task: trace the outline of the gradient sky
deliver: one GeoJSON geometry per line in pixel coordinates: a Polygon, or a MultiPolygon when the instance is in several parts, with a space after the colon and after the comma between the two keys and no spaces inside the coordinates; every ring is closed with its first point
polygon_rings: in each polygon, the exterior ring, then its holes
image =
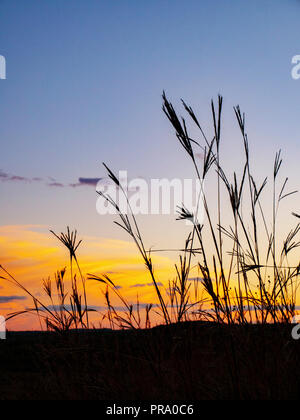
{"type": "MultiPolygon", "coordinates": [[[[126,236],[112,224],[113,218],[96,215],[96,190],[88,186],[73,188],[68,185],[77,183],[80,177],[101,177],[105,175],[101,162],[105,162],[115,170],[126,169],[130,177],[158,178],[190,177],[192,173],[187,167],[187,162],[161,109],[161,94],[164,89],[179,108],[182,97],[197,111],[205,128],[210,128],[210,99],[221,93],[224,97],[224,134],[223,153],[225,166],[231,167],[234,157],[239,160],[238,152],[233,154],[239,137],[231,108],[238,103],[247,115],[247,129],[258,176],[271,169],[275,151],[282,147],[285,163],[285,170],[292,186],[298,189],[299,177],[299,128],[300,82],[291,78],[291,57],[300,53],[299,36],[300,1],[294,0],[196,0],[107,1],[101,0],[0,0],[0,54],[7,58],[7,80],[0,80],[0,137],[1,147],[0,170],[11,177],[10,181],[0,182],[1,203],[0,244],[4,260],[13,261],[17,238],[21,241],[25,239],[29,250],[45,241],[50,228],[59,231],[69,225],[77,228],[91,247],[89,257],[109,260],[114,253],[111,241],[124,241],[130,249],[126,236]],[[98,250],[95,237],[107,244],[105,253],[98,250]]],[[[163,247],[182,244],[182,236],[178,236],[169,217],[141,218],[148,246],[163,247]]],[[[52,264],[43,259],[39,273],[46,268],[45,277],[52,273],[52,264]]],[[[29,278],[29,273],[24,268],[30,261],[25,259],[20,274],[29,278]]],[[[299,198],[293,198],[294,211],[300,210],[299,198]]],[[[44,249],[53,249],[54,243],[51,237],[44,249]]],[[[164,271],[167,257],[161,257],[164,271]]],[[[120,247],[118,258],[124,255],[120,247]]]]}

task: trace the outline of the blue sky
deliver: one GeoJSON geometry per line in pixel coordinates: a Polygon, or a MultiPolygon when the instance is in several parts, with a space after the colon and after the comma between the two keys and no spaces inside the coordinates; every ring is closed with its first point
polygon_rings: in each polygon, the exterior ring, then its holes
{"type": "MultiPolygon", "coordinates": [[[[120,232],[100,218],[95,211],[96,196],[93,188],[50,187],[45,184],[57,182],[66,185],[77,182],[79,177],[100,177],[105,175],[100,163],[104,161],[116,170],[125,168],[132,177],[191,177],[187,163],[161,110],[161,95],[163,88],[179,108],[181,96],[197,110],[204,127],[210,129],[209,100],[220,92],[224,97],[224,159],[229,168],[239,156],[236,152],[237,130],[231,107],[239,103],[247,115],[249,137],[259,175],[271,168],[275,151],[282,147],[292,185],[298,182],[300,81],[291,79],[291,57],[300,53],[299,36],[299,22],[300,2],[295,0],[227,0],[180,1],[174,0],[131,1],[59,0],[1,0],[0,5],[0,53],[7,59],[7,80],[0,80],[0,132],[1,152],[0,169],[5,173],[27,178],[44,178],[43,182],[0,182],[1,202],[1,224],[39,224],[60,230],[69,223],[84,233],[117,238],[120,232]]],[[[162,222],[157,220],[158,231],[162,222]]]]}

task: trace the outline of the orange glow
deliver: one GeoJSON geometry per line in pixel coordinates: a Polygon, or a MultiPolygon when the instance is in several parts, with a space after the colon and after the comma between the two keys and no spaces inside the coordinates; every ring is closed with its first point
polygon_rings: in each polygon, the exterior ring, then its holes
{"type": "MultiPolygon", "coordinates": [[[[0,226],[0,264],[32,293],[43,301],[44,297],[42,286],[42,280],[51,276],[59,269],[69,265],[68,251],[52,236],[44,226],[18,226],[0,226]]],[[[140,303],[156,303],[155,294],[149,276],[141,258],[138,254],[134,244],[124,241],[105,238],[83,237],[83,242],[78,251],[78,258],[83,273],[106,274],[111,277],[115,284],[122,288],[121,292],[129,302],[135,303],[138,292],[140,303]],[[142,287],[134,287],[141,284],[146,286],[142,287]]],[[[32,302],[20,288],[1,278],[0,287],[0,296],[5,297],[8,302],[0,301],[0,314],[4,315],[27,308],[32,306],[32,302]]],[[[166,285],[174,263],[166,257],[155,255],[153,261],[158,280],[166,285]]],[[[87,286],[88,302],[89,306],[100,307],[104,305],[104,298],[101,291],[103,287],[96,281],[88,281],[87,286]]],[[[10,330],[37,329],[39,325],[34,315],[26,315],[15,318],[7,323],[10,330]]],[[[111,295],[113,304],[120,305],[115,299],[111,295]]]]}

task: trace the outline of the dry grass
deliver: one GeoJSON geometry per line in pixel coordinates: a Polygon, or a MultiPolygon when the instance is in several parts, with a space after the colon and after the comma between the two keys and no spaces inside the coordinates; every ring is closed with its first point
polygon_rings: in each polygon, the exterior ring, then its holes
{"type": "MultiPolygon", "coordinates": [[[[191,229],[175,266],[175,278],[164,288],[156,274],[151,251],[147,249],[139,226],[126,192],[113,172],[105,165],[109,176],[126,198],[129,212],[125,215],[111,198],[100,193],[116,210],[120,219],[114,222],[128,234],[135,244],[146,267],[156,295],[156,301],[148,304],[143,314],[138,297],[136,304],[127,301],[108,275],[82,274],[76,251],[82,242],[77,240],[77,232],[68,231],[55,236],[67,249],[69,256],[69,270],[64,269],[57,272],[53,281],[49,278],[43,281],[45,299],[36,297],[2,266],[3,277],[22,289],[33,301],[33,307],[10,315],[8,319],[30,312],[39,317],[41,327],[61,334],[36,335],[30,338],[10,336],[3,350],[14,344],[14,350],[1,354],[1,360],[8,359],[2,373],[11,378],[11,384],[1,389],[2,398],[49,399],[178,399],[255,399],[299,398],[299,342],[291,339],[289,325],[296,312],[296,299],[300,269],[300,264],[294,267],[289,264],[290,256],[298,252],[300,224],[296,223],[280,245],[277,229],[278,210],[281,202],[296,192],[286,192],[287,178],[280,185],[281,152],[276,153],[271,181],[257,182],[253,173],[244,116],[237,106],[234,111],[244,150],[244,160],[241,170],[237,168],[230,177],[222,166],[222,98],[218,97],[217,105],[211,102],[212,124],[212,136],[206,135],[192,108],[183,102],[184,110],[199,133],[199,139],[190,137],[187,120],[179,117],[173,106],[163,93],[163,110],[175,131],[177,139],[190,160],[202,188],[200,197],[205,213],[205,222],[201,224],[191,210],[182,205],[178,210],[178,221],[191,221],[191,229]],[[91,331],[86,281],[98,281],[102,285],[107,311],[99,315],[99,319],[107,321],[111,331],[91,331]],[[213,177],[216,190],[215,200],[211,205],[203,184],[208,177],[213,177]],[[272,194],[271,220],[268,220],[268,200],[262,200],[269,186],[272,194]],[[150,330],[153,310],[161,316],[161,326],[150,330]],[[118,311],[111,301],[112,292],[123,306],[125,311],[118,311]],[[230,222],[224,222],[225,209],[229,204],[231,211],[230,222]],[[204,155],[204,161],[199,165],[196,155],[200,150],[204,155]],[[16,367],[15,362],[22,353],[21,366],[16,367]],[[36,383],[36,387],[27,387],[28,381],[36,383]]],[[[295,220],[300,218],[299,214],[292,212],[295,220]]]]}
{"type": "MultiPolygon", "coordinates": [[[[296,252],[300,243],[297,238],[300,230],[299,222],[286,236],[281,247],[277,237],[277,214],[281,202],[296,191],[286,192],[287,178],[279,185],[279,174],[282,164],[281,152],[276,153],[270,185],[266,177],[259,185],[252,171],[248,138],[245,126],[245,117],[237,105],[234,110],[244,149],[244,159],[239,180],[237,167],[230,178],[222,167],[221,147],[222,143],[222,119],[223,99],[219,95],[217,105],[211,102],[212,124],[211,140],[204,132],[199,121],[192,108],[182,101],[185,112],[199,132],[199,139],[190,138],[187,120],[179,115],[163,93],[163,110],[175,131],[177,139],[190,160],[201,186],[201,194],[197,200],[204,207],[205,222],[200,224],[193,212],[182,205],[178,210],[178,220],[188,220],[193,224],[178,263],[175,267],[175,279],[169,282],[168,287],[164,289],[156,275],[151,252],[146,247],[135,215],[132,210],[127,194],[117,176],[104,164],[110,178],[125,196],[129,213],[123,214],[111,197],[99,192],[119,214],[119,221],[114,222],[127,232],[135,244],[147,269],[157,297],[157,301],[146,306],[145,322],[141,322],[140,305],[137,299],[136,309],[121,294],[107,275],[100,276],[89,274],[86,279],[100,282],[105,285],[104,295],[107,308],[106,318],[112,328],[148,328],[151,324],[151,312],[154,303],[158,304],[163,323],[167,325],[189,320],[207,320],[219,323],[236,324],[263,323],[290,323],[295,314],[296,298],[300,269],[300,264],[293,268],[289,263],[290,255],[296,252]],[[216,199],[211,206],[203,184],[209,176],[215,176],[216,199]],[[267,220],[262,197],[269,185],[272,192],[272,211],[271,220],[267,220]],[[127,311],[120,313],[111,305],[110,292],[114,292],[127,311]],[[231,207],[231,224],[223,225],[224,205],[231,207]],[[196,264],[198,281],[192,284],[189,280],[196,264]],[[195,156],[200,150],[204,155],[203,163],[199,164],[195,156]],[[217,202],[217,212],[213,208],[217,202]]],[[[77,250],[81,243],[77,238],[77,232],[71,232],[68,227],[67,233],[53,234],[69,251],[70,279],[70,291],[66,292],[65,269],[58,271],[55,276],[56,303],[53,298],[53,286],[50,278],[43,282],[43,288],[49,301],[45,304],[31,294],[23,285],[0,266],[7,279],[23,289],[33,300],[33,308],[26,310],[37,314],[50,330],[63,331],[74,328],[90,328],[85,276],[81,271],[77,256],[77,250]],[[82,286],[78,287],[77,274],[82,286]]],[[[9,318],[22,314],[13,313],[9,318]]]]}
{"type": "MultiPolygon", "coordinates": [[[[194,227],[185,242],[184,251],[176,268],[176,279],[169,283],[168,293],[163,294],[158,286],[159,282],[155,274],[150,251],[146,250],[135,215],[132,211],[127,195],[114,173],[105,166],[111,179],[126,197],[128,205],[128,214],[123,214],[117,204],[110,197],[100,193],[118,212],[120,220],[117,224],[128,233],[135,243],[149,272],[160,306],[164,324],[192,319],[208,320],[220,323],[238,324],[259,323],[290,323],[295,314],[296,298],[300,269],[300,265],[293,267],[289,264],[289,258],[298,248],[300,244],[298,237],[300,226],[299,222],[286,236],[280,249],[277,234],[277,218],[279,207],[282,201],[297,191],[286,192],[288,178],[284,179],[282,185],[278,185],[279,172],[282,164],[281,151],[276,153],[271,185],[272,197],[272,212],[271,221],[267,220],[266,212],[263,205],[262,197],[269,184],[266,178],[258,185],[251,168],[249,144],[245,126],[245,117],[238,106],[234,110],[241,136],[244,149],[244,161],[240,181],[235,170],[231,181],[221,166],[221,124],[223,100],[219,95],[217,107],[211,102],[213,136],[211,140],[204,132],[192,108],[183,102],[185,110],[198,129],[203,143],[190,137],[185,119],[179,117],[164,93],[163,98],[163,110],[174,129],[178,140],[191,161],[201,186],[201,195],[198,200],[204,206],[205,216],[205,224],[200,224],[194,214],[183,205],[178,211],[178,220],[190,220],[194,227]],[[211,174],[216,177],[216,201],[210,205],[204,186],[205,181],[211,174]],[[196,285],[192,300],[189,280],[192,268],[197,264],[201,285],[196,285]],[[223,202],[230,203],[232,225],[223,226],[223,202]],[[200,148],[204,153],[204,160],[200,168],[196,158],[200,148]],[[215,216],[213,209],[217,201],[217,211],[215,216]],[[225,243],[230,246],[225,251],[225,243]]],[[[300,217],[293,212],[294,217],[300,217]]]]}

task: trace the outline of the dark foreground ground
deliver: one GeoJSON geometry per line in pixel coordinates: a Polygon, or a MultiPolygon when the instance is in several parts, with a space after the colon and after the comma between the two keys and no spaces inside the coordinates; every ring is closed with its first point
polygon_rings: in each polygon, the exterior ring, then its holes
{"type": "Polygon", "coordinates": [[[229,327],[195,322],[177,325],[157,327],[151,330],[127,331],[116,331],[102,330],[87,332],[74,332],[63,335],[48,333],[8,333],[7,341],[0,341],[0,400],[29,399],[91,399],[120,401],[125,400],[191,400],[214,399],[298,399],[300,395],[300,341],[291,339],[291,326],[244,326],[229,327]]]}

